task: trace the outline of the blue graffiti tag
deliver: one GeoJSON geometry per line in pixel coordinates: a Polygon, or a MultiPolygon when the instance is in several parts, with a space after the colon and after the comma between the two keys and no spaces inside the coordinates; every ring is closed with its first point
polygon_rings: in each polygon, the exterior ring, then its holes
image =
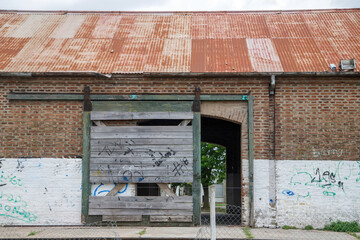
{"type": "Polygon", "coordinates": [[[284,190],[283,189],[282,194],[289,196],[293,196],[294,194],[294,192],[290,190],[284,190]]]}
{"type": "MultiPolygon", "coordinates": [[[[103,190],[98,192],[98,189],[105,184],[101,183],[96,187],[96,188],[94,192],[94,196],[96,196],[102,193],[107,193],[111,191],[109,190],[103,190]]],[[[120,191],[117,192],[120,194],[126,192],[126,191],[128,187],[128,183],[126,183],[124,190],[120,191]]],[[[116,183],[114,183],[114,186],[116,186],[116,183]]]]}

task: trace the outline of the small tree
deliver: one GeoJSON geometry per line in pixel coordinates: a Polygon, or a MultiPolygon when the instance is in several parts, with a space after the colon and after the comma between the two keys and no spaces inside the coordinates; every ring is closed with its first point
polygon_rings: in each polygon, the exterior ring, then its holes
{"type": "Polygon", "coordinates": [[[209,194],[208,187],[213,184],[223,182],[226,176],[226,148],[218,145],[207,143],[201,143],[201,180],[204,190],[204,203],[203,207],[208,209],[209,205],[209,194]]]}

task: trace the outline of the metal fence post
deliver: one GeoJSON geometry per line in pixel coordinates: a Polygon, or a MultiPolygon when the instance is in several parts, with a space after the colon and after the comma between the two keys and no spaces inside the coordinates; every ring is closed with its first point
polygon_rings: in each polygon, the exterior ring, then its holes
{"type": "Polygon", "coordinates": [[[210,218],[211,236],[211,240],[216,240],[216,217],[215,200],[215,185],[211,185],[210,188],[210,218]]]}

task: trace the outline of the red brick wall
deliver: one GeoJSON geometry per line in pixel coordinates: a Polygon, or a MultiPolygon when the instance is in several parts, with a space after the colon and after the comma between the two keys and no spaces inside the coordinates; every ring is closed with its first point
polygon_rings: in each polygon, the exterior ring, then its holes
{"type": "MultiPolygon", "coordinates": [[[[123,79],[60,78],[14,79],[0,79],[0,125],[1,139],[0,157],[48,157],[81,156],[82,134],[82,102],[70,101],[9,101],[6,96],[10,91],[60,93],[82,93],[84,86],[89,85],[93,93],[112,94],[141,94],[145,93],[172,94],[192,94],[195,87],[200,86],[203,94],[247,94],[250,89],[255,98],[254,111],[255,159],[268,159],[272,157],[273,104],[269,98],[268,92],[269,78],[221,78],[207,79],[175,78],[149,79],[133,78],[123,79]]],[[[355,159],[359,156],[360,136],[359,132],[360,120],[359,107],[360,81],[356,79],[332,79],[326,80],[318,78],[312,80],[300,79],[284,79],[278,78],[275,102],[276,110],[276,159],[355,159]],[[329,150],[336,154],[324,156],[324,152],[329,150]],[[321,157],[316,157],[316,151],[320,152],[321,157]]]]}
{"type": "Polygon", "coordinates": [[[276,116],[277,132],[276,151],[277,159],[325,160],[359,160],[360,152],[360,79],[329,79],[327,80],[315,78],[317,79],[300,80],[292,79],[278,79],[277,83],[276,98],[276,116]]]}

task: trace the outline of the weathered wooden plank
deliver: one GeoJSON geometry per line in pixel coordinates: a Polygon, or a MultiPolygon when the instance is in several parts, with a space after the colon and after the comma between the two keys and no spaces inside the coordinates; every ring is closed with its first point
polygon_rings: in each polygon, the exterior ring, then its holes
{"type": "Polygon", "coordinates": [[[190,124],[191,120],[184,120],[177,126],[186,126],[190,124]]]}
{"type": "Polygon", "coordinates": [[[192,210],[183,210],[185,209],[177,210],[169,210],[149,209],[100,209],[90,208],[89,211],[89,215],[121,215],[125,216],[130,215],[130,216],[147,215],[154,215],[152,216],[161,215],[167,215],[172,216],[170,215],[179,216],[187,216],[192,215],[192,210]]]}
{"type": "Polygon", "coordinates": [[[123,183],[120,183],[116,184],[110,192],[105,195],[107,196],[115,196],[120,190],[126,186],[127,185],[123,183]]]}
{"type": "MultiPolygon", "coordinates": [[[[164,155],[168,152],[163,151],[161,155],[158,150],[156,153],[152,153],[147,151],[142,151],[140,152],[128,150],[129,151],[121,151],[117,152],[107,151],[99,151],[91,152],[91,158],[96,157],[104,157],[102,158],[111,157],[119,157],[123,158],[127,157],[138,158],[147,157],[151,157],[157,159],[164,158],[168,158],[164,155]]],[[[177,152],[175,155],[173,154],[167,157],[175,157],[173,156],[180,157],[184,157],[189,158],[187,157],[192,157],[192,151],[187,151],[177,152]]]]}
{"type": "Polygon", "coordinates": [[[80,101],[84,100],[84,95],[82,94],[57,94],[37,93],[13,93],[8,95],[8,99],[11,100],[47,100],[45,101],[54,100],[65,100],[76,101],[80,101]]]}
{"type": "Polygon", "coordinates": [[[96,133],[98,132],[91,133],[91,139],[117,139],[121,138],[126,139],[144,139],[149,138],[147,139],[162,138],[168,138],[172,139],[177,138],[192,138],[192,132],[185,131],[183,132],[148,132],[130,133],[132,132],[126,133],[111,132],[107,133],[96,133]]]}
{"type": "Polygon", "coordinates": [[[141,102],[131,101],[92,101],[93,111],[108,111],[131,112],[191,112],[192,101],[161,101],[163,102],[157,101],[145,101],[141,102]]]}
{"type": "Polygon", "coordinates": [[[115,164],[126,165],[141,165],[142,163],[147,164],[155,163],[157,165],[162,165],[162,163],[175,163],[181,161],[188,161],[188,165],[191,166],[193,162],[192,157],[180,157],[174,156],[172,157],[166,158],[164,159],[147,157],[147,158],[143,157],[139,158],[123,157],[105,157],[107,158],[99,157],[95,157],[91,158],[91,164],[112,164],[117,165],[115,164]]]}
{"type": "Polygon", "coordinates": [[[188,151],[193,149],[193,145],[189,144],[190,145],[121,145],[114,141],[113,143],[105,144],[97,144],[91,145],[91,151],[104,151],[104,149],[110,150],[113,151],[127,151],[129,148],[133,151],[153,151],[151,152],[158,151],[188,151]]]}
{"type": "MultiPolygon", "coordinates": [[[[157,169],[151,170],[139,170],[135,169],[129,170],[120,170],[116,171],[106,170],[94,170],[90,171],[90,177],[107,177],[112,178],[110,177],[118,178],[116,177],[123,178],[125,182],[127,178],[130,183],[135,177],[137,183],[138,178],[143,180],[147,177],[179,177],[192,176],[192,170],[188,169],[185,169],[179,173],[177,172],[175,167],[175,171],[172,171],[172,169],[166,170],[161,170],[157,169]]],[[[141,182],[141,180],[138,181],[141,182]]]]}
{"type": "Polygon", "coordinates": [[[91,123],[90,116],[90,112],[84,112],[83,115],[83,135],[82,156],[82,205],[81,216],[82,222],[87,222],[88,218],[89,196],[91,191],[91,188],[89,180],[90,156],[90,127],[91,123]]]}
{"type": "MultiPolygon", "coordinates": [[[[116,100],[120,101],[122,100],[145,101],[192,101],[194,97],[193,95],[119,95],[97,94],[90,95],[91,100],[96,101],[102,100],[103,101],[112,101],[116,100]]],[[[85,98],[83,94],[65,94],[31,93],[11,93],[7,95],[9,100],[58,100],[81,101],[85,98]]],[[[224,95],[201,95],[200,98],[201,101],[248,101],[248,95],[224,95]]],[[[331,73],[330,77],[331,76],[338,76],[331,73]]]]}
{"type": "Polygon", "coordinates": [[[96,126],[106,126],[106,124],[104,122],[100,121],[93,121],[96,126]]]}
{"type": "Polygon", "coordinates": [[[194,147],[193,158],[193,175],[192,188],[193,202],[194,224],[199,225],[201,224],[201,116],[200,112],[194,112],[194,118],[192,124],[193,128],[193,132],[194,138],[193,137],[194,144],[193,142],[194,147]]]}
{"type": "Polygon", "coordinates": [[[176,197],[176,194],[172,191],[173,190],[169,188],[168,183],[157,183],[157,184],[161,190],[165,192],[165,194],[168,194],[166,195],[176,197]]]}
{"type": "Polygon", "coordinates": [[[150,216],[150,222],[192,222],[192,216],[150,216]]]}
{"type": "Polygon", "coordinates": [[[191,112],[129,112],[109,111],[93,111],[91,114],[91,120],[130,120],[151,119],[192,119],[193,117],[193,113],[191,112]]]}
{"type": "Polygon", "coordinates": [[[161,202],[133,202],[115,201],[113,202],[106,202],[96,203],[90,202],[90,203],[89,207],[95,209],[112,209],[116,208],[133,209],[149,209],[153,210],[157,209],[162,210],[182,210],[180,209],[191,211],[194,204],[190,203],[168,202],[167,203],[161,202]]]}
{"type": "Polygon", "coordinates": [[[193,178],[192,176],[186,176],[178,176],[174,177],[166,176],[168,177],[160,176],[149,176],[143,177],[139,176],[127,177],[126,178],[122,177],[114,177],[108,176],[110,177],[96,176],[90,176],[90,182],[95,183],[187,183],[192,182],[193,178]]]}
{"type": "Polygon", "coordinates": [[[192,127],[190,126],[94,126],[92,127],[91,128],[91,133],[139,133],[162,132],[166,133],[171,132],[188,132],[192,133],[192,127]]]}
{"type": "Polygon", "coordinates": [[[140,138],[131,140],[127,139],[101,139],[91,140],[91,146],[112,144],[115,142],[120,145],[134,146],[153,145],[164,145],[164,144],[172,146],[177,145],[186,145],[193,144],[193,140],[190,138],[183,138],[185,139],[179,138],[171,138],[173,139],[165,138],[166,139],[157,138],[151,139],[145,138],[143,139],[140,138]]]}
{"type": "Polygon", "coordinates": [[[178,203],[185,202],[192,202],[192,196],[178,196],[174,197],[170,196],[89,196],[89,201],[94,203],[111,202],[123,201],[128,202],[162,202],[165,204],[169,202],[180,202],[178,203]]]}
{"type": "Polygon", "coordinates": [[[130,166],[127,164],[90,164],[90,171],[112,171],[113,173],[130,170],[133,171],[169,171],[175,170],[184,171],[193,171],[192,167],[193,166],[188,163],[187,165],[181,164],[181,162],[179,162],[179,166],[177,162],[171,162],[173,163],[164,162],[158,166],[153,162],[149,162],[151,163],[144,164],[140,163],[139,165],[131,164],[130,166]]]}
{"type": "Polygon", "coordinates": [[[102,221],[111,221],[128,222],[138,222],[142,221],[142,217],[141,215],[137,216],[136,215],[134,216],[113,216],[103,215],[102,217],[102,221]]]}

